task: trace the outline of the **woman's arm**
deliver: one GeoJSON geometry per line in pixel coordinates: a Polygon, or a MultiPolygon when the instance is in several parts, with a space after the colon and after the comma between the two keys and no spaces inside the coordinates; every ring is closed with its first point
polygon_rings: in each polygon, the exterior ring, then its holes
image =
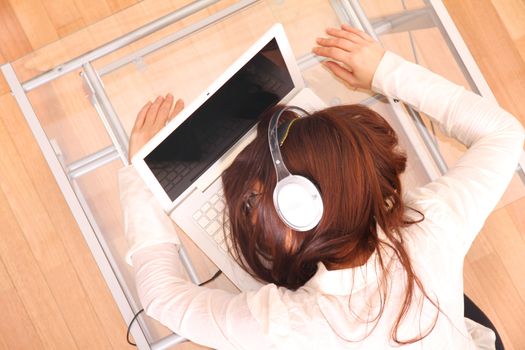
{"type": "Polygon", "coordinates": [[[139,250],[132,257],[139,297],[147,315],[151,316],[176,333],[194,342],[218,349],[272,349],[273,346],[251,314],[247,301],[247,294],[241,294],[235,295],[222,290],[196,286],[182,278],[184,271],[178,255],[177,246],[167,243],[150,246],[139,250]]]}
{"type": "MultiPolygon", "coordinates": [[[[124,218],[124,230],[130,248],[126,256],[127,264],[132,264],[131,257],[134,252],[144,247],[159,243],[168,242],[175,244],[180,244],[178,237],[175,233],[172,221],[163,211],[158,203],[138,175],[133,166],[129,166],[120,170],[118,175],[120,199],[124,218]]],[[[146,144],[149,140],[183,109],[184,105],[183,101],[179,99],[173,107],[173,97],[170,93],[164,98],[159,95],[155,100],[144,105],[137,115],[130,139],[128,159],[132,158],[140,148],[146,144]]]]}
{"type": "Polygon", "coordinates": [[[119,170],[118,176],[120,199],[124,222],[124,231],[128,243],[129,249],[126,255],[126,262],[132,266],[132,257],[135,252],[145,247],[161,243],[171,243],[178,246],[180,241],[176,233],[172,220],[165,214],[157,200],[146,186],[134,167],[130,165],[119,170]]]}
{"type": "MultiPolygon", "coordinates": [[[[179,240],[172,221],[162,209],[132,165],[119,170],[119,184],[121,204],[125,223],[124,231],[130,247],[125,259],[134,266],[137,289],[141,303],[147,315],[159,321],[177,334],[197,343],[220,349],[272,349],[271,344],[251,314],[247,302],[247,294],[236,295],[220,290],[216,290],[197,286],[186,280],[186,275],[178,254],[179,240]]],[[[165,98],[158,98],[155,102],[146,104],[138,115],[131,137],[129,158],[171,119],[182,109],[182,103],[177,104],[170,114],[174,99],[169,95],[165,98]]]]}
{"type": "Polygon", "coordinates": [[[132,166],[120,171],[119,175],[123,213],[126,218],[125,233],[132,246],[127,255],[135,270],[136,285],[141,303],[147,315],[157,320],[176,333],[197,343],[220,349],[240,348],[253,349],[259,348],[272,349],[271,345],[250,313],[245,294],[236,295],[220,290],[216,290],[197,286],[186,280],[186,275],[178,254],[178,238],[171,220],[161,209],[153,195],[146,187],[132,166]]]}
{"type": "Polygon", "coordinates": [[[344,29],[330,32],[336,39],[322,39],[320,43],[323,47],[320,53],[330,58],[338,60],[346,66],[330,62],[327,67],[350,84],[357,80],[356,86],[371,88],[386,95],[402,100],[429,116],[439,124],[444,133],[459,140],[469,148],[458,162],[452,166],[446,174],[435,181],[414,192],[415,198],[425,199],[438,199],[448,207],[462,227],[457,231],[465,253],[487,217],[500,199],[514,172],[523,146],[524,134],[523,127],[515,118],[496,104],[473,93],[420,66],[409,62],[390,52],[386,52],[378,62],[379,45],[364,33],[358,35],[344,27],[344,29]],[[364,78],[358,79],[363,65],[369,67],[376,65],[374,69],[369,68],[365,71],[364,78]],[[371,78],[369,71],[375,72],[371,78]],[[352,45],[342,43],[350,41],[352,45]]]}

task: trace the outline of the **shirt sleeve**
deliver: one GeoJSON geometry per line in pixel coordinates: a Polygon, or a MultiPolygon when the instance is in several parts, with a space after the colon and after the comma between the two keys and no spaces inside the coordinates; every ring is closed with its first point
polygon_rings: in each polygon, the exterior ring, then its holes
{"type": "Polygon", "coordinates": [[[222,290],[196,286],[185,279],[186,275],[178,253],[179,240],[172,221],[162,209],[133,167],[129,166],[119,170],[119,182],[121,205],[123,210],[125,235],[130,246],[126,259],[135,269],[135,276],[138,295],[147,315],[159,321],[180,336],[200,344],[219,349],[273,349],[274,347],[263,332],[259,322],[254,319],[247,302],[248,294],[232,294],[222,290]]]}
{"type": "Polygon", "coordinates": [[[446,206],[460,225],[457,238],[465,254],[486,219],[501,197],[517,167],[524,140],[524,130],[520,123],[510,114],[491,101],[473,93],[420,66],[407,61],[387,50],[376,72],[372,84],[374,90],[407,103],[416,109],[426,114],[437,123],[445,134],[456,139],[468,147],[463,156],[442,176],[427,185],[412,192],[413,198],[437,200],[446,206]]]}
{"type": "Polygon", "coordinates": [[[183,278],[184,274],[176,246],[168,243],[164,243],[146,247],[139,250],[132,255],[133,264],[135,268],[138,293],[146,314],[156,319],[174,332],[187,339],[206,346],[219,349],[273,349],[274,347],[268,337],[262,332],[262,328],[257,321],[253,318],[247,303],[248,293],[234,294],[222,290],[196,286],[183,278]]]}
{"type": "Polygon", "coordinates": [[[130,165],[119,170],[118,175],[120,199],[123,214],[124,224],[124,233],[128,243],[129,249],[126,255],[126,262],[131,265],[132,263],[131,256],[138,250],[144,247],[161,243],[169,242],[178,245],[180,241],[177,235],[172,221],[162,209],[159,203],[140,177],[135,168],[130,165]]]}

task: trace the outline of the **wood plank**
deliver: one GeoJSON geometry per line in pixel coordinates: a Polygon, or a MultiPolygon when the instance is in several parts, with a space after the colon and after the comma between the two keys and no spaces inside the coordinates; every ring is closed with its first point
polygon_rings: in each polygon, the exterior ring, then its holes
{"type": "MultiPolygon", "coordinates": [[[[0,255],[7,271],[30,318],[41,339],[44,349],[77,349],[76,345],[53,295],[50,290],[37,261],[34,257],[22,231],[11,209],[2,185],[0,193],[0,216],[3,232],[7,232],[0,241],[0,255]]],[[[2,121],[0,124],[0,144],[5,145],[7,135],[2,121]]],[[[1,157],[0,169],[4,172],[9,170],[4,163],[5,157],[1,157]]]]}
{"type": "Polygon", "coordinates": [[[486,293],[482,282],[485,278],[485,276],[478,276],[476,273],[476,266],[471,264],[467,258],[464,267],[464,292],[487,316],[495,326],[503,341],[507,350],[517,350],[510,341],[511,338],[507,332],[505,325],[504,319],[500,318],[497,313],[486,293]]]}
{"type": "MultiPolygon", "coordinates": [[[[48,284],[60,310],[78,348],[81,349],[113,349],[112,345],[94,309],[90,299],[87,296],[85,290],[91,287],[88,285],[84,286],[79,279],[77,272],[70,261],[61,266],[56,266],[53,270],[44,272],[48,284]]],[[[119,334],[123,337],[123,332],[119,334]]]]}
{"type": "Polygon", "coordinates": [[[517,49],[519,51],[522,58],[525,62],[525,34],[524,36],[514,41],[517,49]]]}
{"type": "Polygon", "coordinates": [[[0,305],[2,305],[2,316],[0,319],[0,349],[41,349],[43,345],[29,316],[25,308],[15,287],[12,282],[1,257],[0,258],[0,305]]]}
{"type": "Polygon", "coordinates": [[[115,348],[122,348],[126,346],[125,337],[125,326],[121,316],[85,242],[71,213],[35,141],[24,119],[11,96],[2,96],[0,100],[0,111],[4,111],[2,116],[16,147],[19,151],[20,161],[28,168],[35,169],[28,175],[34,183],[39,183],[35,190],[38,197],[47,199],[44,203],[45,210],[49,217],[50,224],[59,235],[70,261],[68,266],[59,266],[51,271],[48,278],[61,288],[53,292],[59,296],[64,290],[71,294],[71,298],[56,298],[62,300],[61,307],[68,309],[67,322],[73,324],[72,328],[83,327],[78,332],[80,338],[77,342],[86,346],[91,344],[90,348],[108,348],[107,340],[115,348]],[[85,319],[80,323],[76,316],[79,312],[83,314],[85,319]],[[108,339],[102,343],[93,343],[95,338],[108,339]],[[91,334],[98,334],[98,337],[92,337],[91,334]],[[77,300],[72,305],[72,300],[77,300]],[[74,267],[74,272],[70,267],[74,267]]]}
{"type": "MultiPolygon", "coordinates": [[[[3,75],[4,74],[0,74],[0,96],[4,94],[9,92],[10,90],[8,85],[3,75]]],[[[1,56],[0,58],[0,63],[1,61],[1,56]]],[[[0,64],[2,64],[1,62],[0,64]]]]}
{"type": "Polygon", "coordinates": [[[494,7],[502,21],[502,22],[513,40],[516,40],[524,36],[525,36],[525,2],[522,0],[491,0],[494,7]]]}
{"type": "Polygon", "coordinates": [[[0,350],[9,350],[9,349],[8,345],[4,342],[3,338],[0,337],[0,350]]]}
{"type": "Polygon", "coordinates": [[[518,231],[521,235],[522,239],[525,239],[525,196],[507,206],[506,209],[512,219],[513,222],[518,231]]]}
{"type": "Polygon", "coordinates": [[[40,48],[60,38],[48,16],[41,0],[3,0],[10,3],[33,49],[40,48]]]}
{"type": "Polygon", "coordinates": [[[84,20],[77,7],[75,0],[61,0],[59,1],[47,1],[43,3],[48,16],[54,27],[57,33],[60,37],[64,37],[84,27],[88,24],[84,20]]]}
{"type": "Polygon", "coordinates": [[[523,93],[525,89],[525,63],[521,57],[498,14],[490,0],[467,0],[461,1],[445,0],[444,2],[449,12],[481,70],[485,78],[491,87],[499,103],[518,118],[525,124],[525,104],[523,104],[523,93]]]}
{"type": "Polygon", "coordinates": [[[115,11],[112,7],[117,5],[109,4],[121,1],[124,2],[135,2],[135,0],[106,0],[112,9],[113,13],[114,13],[113,18],[118,22],[123,33],[127,33],[149,22],[149,13],[144,7],[142,2],[138,2],[135,6],[124,6],[125,10],[121,11],[119,10],[115,11]]]}
{"type": "Polygon", "coordinates": [[[515,47],[519,52],[523,60],[525,61],[525,21],[523,20],[525,17],[525,2],[521,0],[491,0],[502,21],[514,42],[515,47]]]}
{"type": "MultiPolygon", "coordinates": [[[[514,207],[515,202],[492,214],[480,236],[474,243],[465,263],[465,276],[471,275],[476,276],[477,282],[466,277],[465,282],[465,289],[469,294],[475,287],[477,297],[483,297],[480,307],[486,312],[499,330],[507,348],[522,349],[525,343],[521,322],[525,319],[525,302],[520,278],[523,274],[519,266],[523,266],[524,261],[523,254],[514,250],[512,244],[516,242],[520,247],[524,229],[515,226],[508,218],[522,217],[524,211],[518,212],[516,208],[514,214],[506,209],[514,207]],[[482,245],[478,245],[481,237],[482,245]],[[494,254],[486,254],[492,250],[494,254]]],[[[522,102],[522,96],[525,86],[523,61],[495,8],[488,0],[475,1],[471,0],[459,1],[445,0],[445,4],[500,104],[523,121],[525,120],[525,109],[522,102]]],[[[519,184],[521,192],[524,184],[519,184]]],[[[516,201],[516,196],[510,201],[516,201]]],[[[513,188],[519,186],[514,183],[513,188]]]]}
{"type": "Polygon", "coordinates": [[[26,169],[20,161],[21,157],[14,145],[13,140],[7,129],[5,117],[10,114],[5,103],[0,103],[0,143],[2,147],[2,155],[0,162],[0,166],[2,170],[2,177],[0,183],[0,187],[4,193],[22,232],[32,247],[32,254],[37,261],[43,264],[44,268],[51,268],[69,261],[68,257],[63,251],[61,242],[49,221],[49,219],[40,199],[34,189],[39,183],[33,184],[28,175],[32,170],[30,168],[26,169]]]}
{"type": "MultiPolygon", "coordinates": [[[[27,243],[43,275],[68,327],[76,344],[81,348],[110,348],[109,343],[85,293],[62,242],[61,238],[54,226],[43,203],[47,200],[47,195],[43,201],[35,189],[42,184],[40,174],[48,168],[38,169],[32,163],[28,169],[19,161],[20,155],[28,151],[27,142],[32,142],[32,136],[27,129],[25,137],[19,133],[13,133],[23,145],[19,152],[12,140],[2,139],[4,158],[0,164],[4,169],[1,187],[6,196],[12,212],[20,227],[21,232],[27,243]],[[13,196],[13,193],[24,193],[24,196],[13,196]],[[30,173],[35,174],[32,179],[30,173]],[[93,337],[93,333],[100,336],[93,337]],[[83,322],[77,322],[81,318],[83,322]]],[[[14,108],[9,112],[5,110],[15,101],[9,102],[5,99],[13,99],[8,94],[1,104],[1,133],[8,134],[5,125],[14,125],[9,119],[15,114],[14,108]],[[3,121],[7,114],[7,124],[3,121]]]]}
{"type": "Polygon", "coordinates": [[[508,336],[504,341],[506,346],[512,345],[517,349],[525,349],[525,337],[523,337],[523,320],[525,320],[525,304],[521,298],[517,289],[511,280],[509,274],[502,262],[499,255],[493,254],[471,264],[471,267],[481,286],[483,293],[490,302],[492,309],[484,310],[488,316],[494,323],[497,329],[504,329],[508,336]],[[498,317],[493,317],[492,311],[493,309],[498,317]],[[499,320],[504,321],[499,324],[499,320]]]}
{"type": "Polygon", "coordinates": [[[1,35],[0,52],[2,60],[13,61],[22,56],[32,51],[33,48],[25,32],[8,0],[0,0],[0,31],[1,35]]]}
{"type": "Polygon", "coordinates": [[[86,25],[90,25],[98,21],[111,15],[113,13],[105,0],[92,0],[88,1],[82,0],[74,0],[75,5],[83,19],[86,25]]]}
{"type": "Polygon", "coordinates": [[[140,1],[138,0],[106,0],[107,4],[112,12],[114,14],[137,3],[140,1]]]}
{"type": "Polygon", "coordinates": [[[523,277],[523,266],[525,266],[525,255],[522,253],[525,252],[525,238],[515,225],[508,211],[504,208],[492,213],[486,222],[484,228],[488,240],[494,251],[499,252],[505,252],[505,254],[500,255],[500,259],[513,284],[517,290],[523,302],[525,302],[525,280],[523,277]]]}

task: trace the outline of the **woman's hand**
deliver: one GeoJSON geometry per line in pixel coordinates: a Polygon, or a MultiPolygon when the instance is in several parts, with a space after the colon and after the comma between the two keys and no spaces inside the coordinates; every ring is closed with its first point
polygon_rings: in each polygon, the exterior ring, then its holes
{"type": "Polygon", "coordinates": [[[330,38],[318,38],[317,43],[320,47],[314,47],[313,52],[318,55],[326,57],[335,61],[326,61],[322,64],[338,77],[353,87],[371,89],[372,80],[376,70],[385,52],[385,50],[373,39],[367,34],[359,30],[343,24],[341,29],[329,28],[326,31],[330,38]]]}
{"type": "Polygon", "coordinates": [[[145,144],[161,129],[184,108],[184,104],[182,100],[178,99],[172,111],[173,101],[173,97],[171,94],[167,94],[165,98],[161,96],[157,97],[153,103],[151,101],[144,105],[138,114],[133,128],[131,132],[129,147],[128,159],[130,162],[132,158],[141,147],[145,144]]]}

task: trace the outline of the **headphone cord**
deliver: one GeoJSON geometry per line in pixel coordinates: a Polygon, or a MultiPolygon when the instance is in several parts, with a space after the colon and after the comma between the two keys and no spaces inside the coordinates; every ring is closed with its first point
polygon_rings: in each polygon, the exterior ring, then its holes
{"type": "MultiPolygon", "coordinates": [[[[130,339],[130,333],[132,325],[141,313],[144,312],[144,309],[140,309],[137,313],[135,313],[132,319],[127,328],[127,332],[126,339],[129,345],[136,346],[136,343],[132,342],[130,339]]],[[[221,270],[218,270],[211,278],[199,284],[198,286],[203,286],[211,282],[220,276],[222,272],[221,270]]]]}

